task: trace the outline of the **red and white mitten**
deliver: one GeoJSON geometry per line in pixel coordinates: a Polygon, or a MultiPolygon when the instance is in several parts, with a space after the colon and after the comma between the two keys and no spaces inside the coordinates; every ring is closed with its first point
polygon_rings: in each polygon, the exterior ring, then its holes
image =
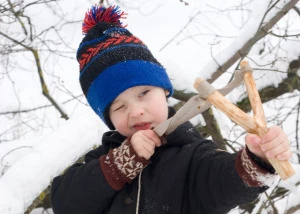
{"type": "Polygon", "coordinates": [[[112,188],[116,190],[121,190],[126,183],[130,183],[140,172],[142,169],[150,163],[150,161],[138,156],[130,143],[130,139],[126,139],[120,146],[109,151],[108,155],[101,156],[99,160],[100,162],[100,166],[105,177],[107,181],[112,188]]]}
{"type": "Polygon", "coordinates": [[[272,170],[266,168],[261,166],[263,165],[258,163],[263,161],[261,160],[255,160],[248,149],[249,148],[243,148],[243,149],[239,151],[236,161],[236,168],[240,177],[241,177],[246,184],[246,185],[254,187],[267,186],[271,186],[275,181],[278,177],[278,175],[274,173],[276,171],[272,170]]]}

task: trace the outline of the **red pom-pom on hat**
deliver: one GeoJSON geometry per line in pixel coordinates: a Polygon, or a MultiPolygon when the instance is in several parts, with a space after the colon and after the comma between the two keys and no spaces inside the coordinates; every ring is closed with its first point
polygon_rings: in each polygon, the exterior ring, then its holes
{"type": "Polygon", "coordinates": [[[94,27],[97,23],[102,22],[110,23],[120,25],[118,26],[125,27],[120,20],[121,19],[125,19],[127,14],[124,12],[120,10],[119,6],[111,6],[107,8],[101,5],[95,5],[90,9],[86,12],[84,20],[82,26],[82,32],[83,34],[87,34],[90,29],[94,27]]]}

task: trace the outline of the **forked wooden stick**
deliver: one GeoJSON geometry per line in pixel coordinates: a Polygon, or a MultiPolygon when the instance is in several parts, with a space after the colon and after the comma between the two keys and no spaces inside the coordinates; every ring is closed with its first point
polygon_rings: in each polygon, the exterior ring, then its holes
{"type": "MultiPolygon", "coordinates": [[[[241,69],[245,71],[244,78],[245,83],[251,106],[253,110],[254,117],[250,116],[233,104],[220,93],[216,90],[213,90],[213,86],[212,86],[202,78],[197,78],[195,82],[194,86],[199,93],[203,94],[203,84],[206,91],[211,91],[203,96],[217,108],[227,115],[230,119],[239,125],[247,131],[247,132],[255,134],[262,137],[267,133],[267,127],[260,97],[257,90],[252,74],[252,70],[246,61],[242,61],[240,65],[241,69]]],[[[276,158],[268,159],[268,160],[282,179],[285,180],[295,174],[295,172],[289,161],[280,161],[276,158]]]]}

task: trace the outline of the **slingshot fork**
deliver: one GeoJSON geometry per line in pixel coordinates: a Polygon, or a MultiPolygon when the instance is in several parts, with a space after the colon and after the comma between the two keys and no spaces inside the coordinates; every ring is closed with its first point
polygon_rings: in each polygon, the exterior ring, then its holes
{"type": "MultiPolygon", "coordinates": [[[[256,86],[254,79],[252,75],[252,69],[249,65],[247,61],[242,61],[240,64],[241,70],[245,72],[244,75],[244,80],[251,105],[253,112],[253,117],[250,116],[233,104],[227,99],[210,84],[202,78],[197,78],[194,84],[195,89],[199,92],[200,97],[207,100],[217,108],[227,115],[230,119],[239,125],[247,131],[247,132],[255,134],[262,137],[267,133],[267,126],[263,109],[260,97],[258,92],[256,86]]],[[[285,180],[295,174],[295,172],[292,166],[289,161],[280,161],[275,158],[270,158],[268,160],[282,179],[285,180]]]]}

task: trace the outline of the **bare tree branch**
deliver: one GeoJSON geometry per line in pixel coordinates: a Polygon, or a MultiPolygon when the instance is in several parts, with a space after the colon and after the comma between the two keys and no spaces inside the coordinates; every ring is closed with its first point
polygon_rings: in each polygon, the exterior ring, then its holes
{"type": "MultiPolygon", "coordinates": [[[[34,111],[45,108],[53,107],[53,105],[51,104],[47,105],[45,105],[32,108],[20,110],[8,111],[4,112],[0,112],[0,115],[17,114],[26,113],[34,111]]],[[[75,96],[73,98],[66,101],[62,102],[62,104],[65,104],[71,101],[76,100],[80,102],[81,102],[78,98],[83,96],[82,93],[81,95],[75,96]]]]}
{"type": "MultiPolygon", "coordinates": [[[[286,93],[291,92],[295,90],[300,90],[300,78],[297,74],[297,71],[300,67],[300,61],[299,59],[291,62],[290,65],[288,73],[288,77],[282,80],[278,85],[279,86],[268,86],[259,90],[259,93],[263,102],[267,102],[286,93]]],[[[237,103],[238,107],[244,111],[249,112],[251,109],[248,98],[246,97],[238,102],[237,103]]]]}
{"type": "Polygon", "coordinates": [[[198,11],[194,16],[190,18],[187,24],[172,38],[161,48],[160,49],[159,51],[161,51],[167,47],[175,38],[179,35],[188,27],[190,23],[192,23],[195,18],[200,14],[200,11],[198,11]]]}
{"type": "Polygon", "coordinates": [[[233,64],[241,58],[244,58],[249,52],[255,43],[268,34],[268,31],[285,15],[288,11],[294,7],[299,0],[291,0],[285,5],[281,11],[280,11],[268,22],[263,25],[252,38],[248,39],[248,41],[234,54],[224,63],[221,65],[219,67],[212,75],[210,79],[206,80],[210,83],[214,81],[230,68],[233,64]]]}
{"type": "Polygon", "coordinates": [[[18,12],[17,13],[14,9],[14,5],[10,2],[12,1],[8,0],[7,1],[10,7],[10,9],[13,14],[18,21],[21,26],[21,29],[22,27],[24,34],[27,36],[28,35],[24,22],[20,19],[19,14],[20,16],[20,11],[18,12]]]}
{"type": "Polygon", "coordinates": [[[300,35],[300,34],[296,34],[286,35],[288,34],[284,35],[279,35],[271,31],[270,30],[269,34],[280,38],[295,37],[297,37],[297,39],[300,35]]]}
{"type": "Polygon", "coordinates": [[[293,7],[293,8],[298,15],[300,16],[300,11],[298,7],[296,6],[293,7]]]}
{"type": "MultiPolygon", "coordinates": [[[[297,111],[296,122],[296,137],[295,135],[296,145],[297,151],[300,151],[300,150],[299,143],[300,145],[299,138],[299,132],[300,128],[299,126],[300,110],[300,97],[299,99],[297,111]]],[[[298,163],[300,163],[300,155],[298,152],[297,157],[298,155],[298,163]]]]}
{"type": "Polygon", "coordinates": [[[54,107],[58,110],[61,115],[61,117],[67,120],[69,118],[68,116],[55,100],[53,98],[49,93],[49,91],[46,83],[45,82],[43,74],[43,69],[42,71],[39,55],[37,50],[22,43],[16,40],[5,34],[0,31],[0,35],[1,35],[15,43],[23,47],[29,51],[33,54],[37,69],[40,80],[42,90],[42,94],[47,98],[54,107]]]}

